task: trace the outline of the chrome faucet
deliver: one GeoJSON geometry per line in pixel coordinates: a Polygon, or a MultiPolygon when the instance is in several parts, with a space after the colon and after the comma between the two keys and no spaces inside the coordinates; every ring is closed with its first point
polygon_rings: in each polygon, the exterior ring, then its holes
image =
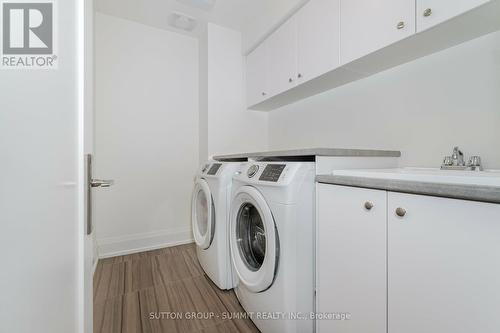
{"type": "Polygon", "coordinates": [[[453,153],[452,156],[452,161],[454,166],[460,166],[458,167],[465,166],[464,155],[460,149],[458,148],[460,147],[454,147],[453,153]]]}
{"type": "Polygon", "coordinates": [[[471,156],[467,164],[465,162],[464,154],[458,147],[454,147],[453,152],[451,156],[446,156],[443,161],[443,164],[441,165],[441,169],[452,170],[463,170],[480,171],[484,170],[481,164],[481,160],[480,156],[471,156]]]}

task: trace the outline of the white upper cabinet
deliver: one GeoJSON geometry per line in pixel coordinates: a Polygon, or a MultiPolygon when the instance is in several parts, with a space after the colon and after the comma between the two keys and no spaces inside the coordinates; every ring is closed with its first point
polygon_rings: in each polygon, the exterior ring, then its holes
{"type": "Polygon", "coordinates": [[[311,0],[297,13],[298,49],[298,74],[297,78],[299,83],[305,82],[330,71],[340,66],[340,0],[311,0]]]}
{"type": "Polygon", "coordinates": [[[500,29],[500,0],[310,0],[272,34],[256,49],[247,56],[247,106],[255,110],[271,110],[360,79],[447,48],[500,29]],[[427,29],[435,25],[436,29],[427,29]]]}
{"type": "Polygon", "coordinates": [[[268,45],[267,47],[269,66],[267,75],[268,83],[269,97],[276,95],[284,91],[288,90],[296,85],[297,67],[297,22],[295,17],[292,17],[270,36],[267,41],[268,45]]]}
{"type": "Polygon", "coordinates": [[[489,2],[489,0],[417,0],[417,32],[425,30],[429,28],[470,10],[485,3],[489,2]]]}
{"type": "Polygon", "coordinates": [[[247,101],[247,105],[255,105],[266,99],[269,93],[267,88],[268,82],[267,76],[268,64],[267,41],[264,42],[246,57],[246,81],[247,101]]]}
{"type": "Polygon", "coordinates": [[[341,0],[341,63],[345,64],[371,53],[384,47],[407,37],[415,33],[415,0],[341,0]]]}

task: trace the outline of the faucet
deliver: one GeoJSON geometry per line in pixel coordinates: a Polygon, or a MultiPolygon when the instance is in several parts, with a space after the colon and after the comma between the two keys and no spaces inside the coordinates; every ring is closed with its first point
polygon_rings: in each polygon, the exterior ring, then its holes
{"type": "Polygon", "coordinates": [[[458,166],[460,167],[465,166],[464,155],[460,149],[458,148],[460,147],[454,147],[453,153],[452,156],[452,161],[454,166],[458,166]]]}
{"type": "Polygon", "coordinates": [[[454,147],[453,152],[451,156],[446,156],[443,161],[441,168],[443,170],[463,170],[478,171],[482,171],[483,169],[480,156],[471,156],[467,164],[465,162],[464,154],[458,147],[454,147]]]}

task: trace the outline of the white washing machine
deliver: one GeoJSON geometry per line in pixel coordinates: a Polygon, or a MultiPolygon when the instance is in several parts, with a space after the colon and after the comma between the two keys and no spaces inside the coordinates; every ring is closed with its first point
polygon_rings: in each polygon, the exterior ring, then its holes
{"type": "Polygon", "coordinates": [[[315,163],[305,162],[247,162],[233,178],[233,191],[231,205],[231,226],[230,235],[231,255],[238,282],[235,291],[240,302],[262,333],[308,333],[314,331],[314,321],[310,314],[314,311],[314,268],[315,163]]]}
{"type": "Polygon", "coordinates": [[[232,178],[236,171],[241,167],[241,163],[233,162],[218,162],[212,161],[203,165],[195,178],[195,183],[192,200],[192,226],[194,238],[197,246],[197,254],[200,264],[209,278],[221,289],[232,289],[235,284],[235,278],[232,272],[229,243],[229,213],[232,178]]]}

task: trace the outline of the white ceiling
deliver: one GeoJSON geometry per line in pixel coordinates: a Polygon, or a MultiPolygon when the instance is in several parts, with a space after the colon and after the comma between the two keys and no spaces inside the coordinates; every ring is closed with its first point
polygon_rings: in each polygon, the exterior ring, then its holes
{"type": "Polygon", "coordinates": [[[244,51],[250,49],[279,24],[287,16],[309,0],[217,0],[214,7],[208,11],[195,7],[186,5],[176,0],[96,0],[96,11],[111,15],[116,16],[159,28],[187,34],[196,37],[200,34],[204,25],[209,22],[237,30],[242,32],[243,36],[244,51]],[[171,27],[168,22],[168,17],[173,12],[180,12],[197,19],[198,23],[193,32],[189,33],[171,27]]]}

